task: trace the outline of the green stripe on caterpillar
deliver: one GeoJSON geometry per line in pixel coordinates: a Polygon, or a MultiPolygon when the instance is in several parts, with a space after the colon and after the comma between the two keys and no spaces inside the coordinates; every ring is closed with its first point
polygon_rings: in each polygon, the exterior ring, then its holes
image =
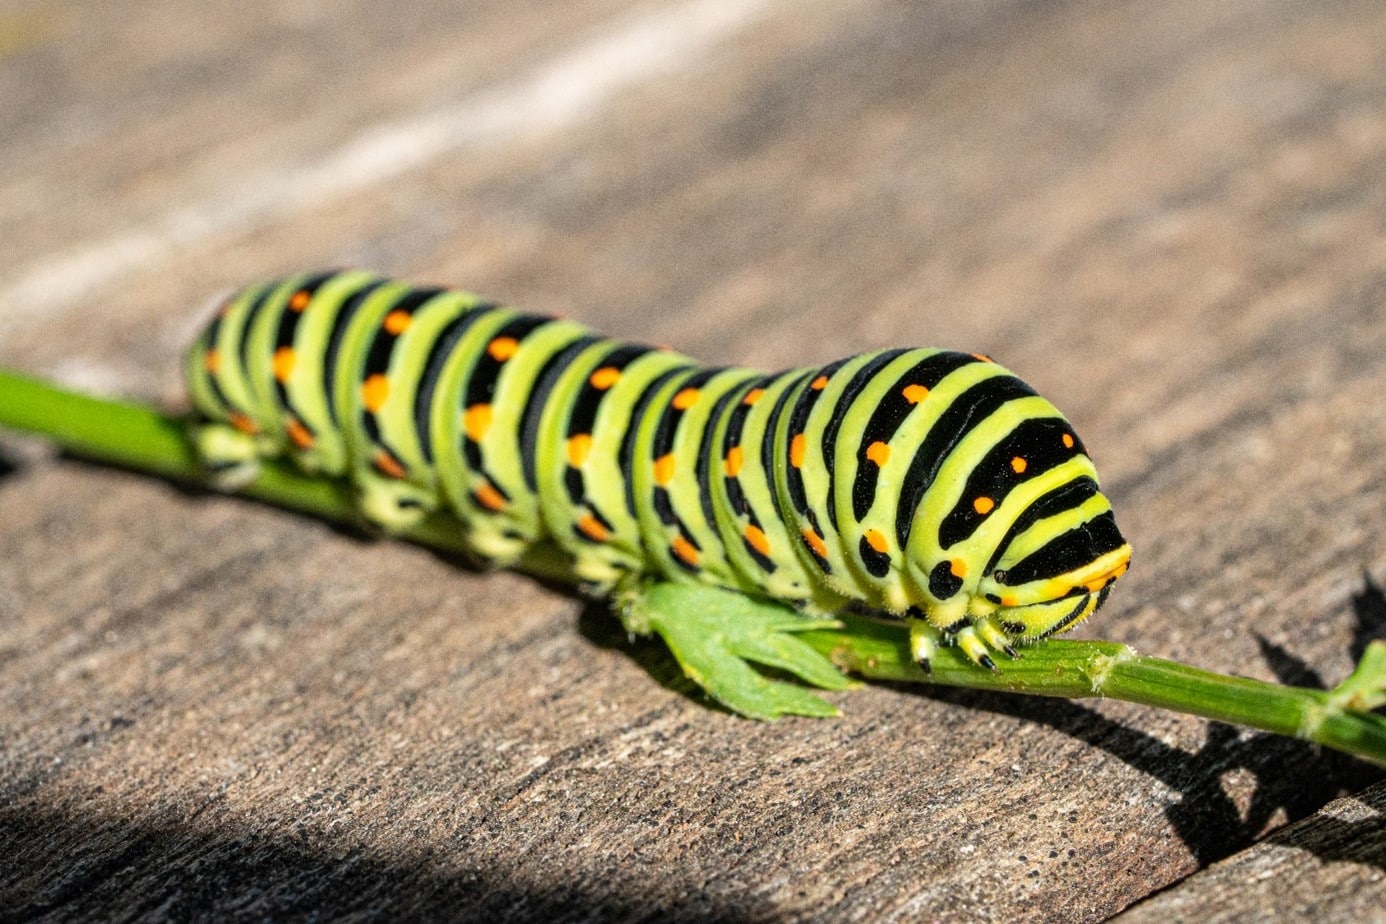
{"type": "Polygon", "coordinates": [[[1084,446],[1056,408],[987,356],[933,349],[898,349],[861,354],[821,367],[766,374],[735,367],[706,368],[675,352],[606,339],[571,321],[520,313],[462,291],[412,286],[358,270],[305,275],[249,287],[226,299],[187,355],[187,381],[198,417],[193,438],[208,470],[225,487],[253,479],[258,458],[289,456],[308,472],[353,482],[363,516],[388,531],[404,528],[433,510],[448,511],[470,548],[492,565],[510,565],[532,544],[548,540],[571,556],[574,576],[599,593],[626,593],[655,581],[718,588],[821,615],[852,608],[908,621],[913,655],[926,666],[938,643],[956,644],[977,664],[995,670],[993,654],[1070,629],[1098,608],[1130,558],[1084,446]]]}

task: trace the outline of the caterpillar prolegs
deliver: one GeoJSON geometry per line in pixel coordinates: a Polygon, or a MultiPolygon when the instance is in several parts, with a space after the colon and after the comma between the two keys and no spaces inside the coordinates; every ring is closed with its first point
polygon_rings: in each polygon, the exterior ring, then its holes
{"type": "MultiPolygon", "coordinates": [[[[228,486],[254,477],[258,458],[289,456],[309,473],[351,479],[364,516],[386,530],[400,530],[434,509],[449,511],[470,548],[490,564],[510,565],[533,543],[549,542],[570,556],[573,574],[592,588],[624,597],[628,626],[658,631],[696,680],[737,712],[765,715],[765,704],[738,698],[746,660],[782,667],[824,687],[834,681],[788,653],[794,624],[772,600],[814,616],[853,607],[908,621],[913,655],[926,666],[939,643],[957,644],[973,662],[995,670],[993,653],[1062,632],[1092,614],[1127,567],[1129,552],[1082,443],[1056,408],[987,356],[934,349],[896,349],[861,354],[823,366],[765,374],[742,368],[702,366],[675,352],[606,339],[571,321],[520,313],[453,289],[417,287],[362,271],[335,271],[254,285],[227,298],[187,355],[187,380],[199,419],[193,437],[208,469],[228,486]],[[686,588],[680,599],[723,611],[722,625],[769,621],[713,655],[698,656],[698,612],[684,617],[651,606],[663,587],[686,588]]],[[[776,700],[768,712],[808,710],[776,700]]]]}

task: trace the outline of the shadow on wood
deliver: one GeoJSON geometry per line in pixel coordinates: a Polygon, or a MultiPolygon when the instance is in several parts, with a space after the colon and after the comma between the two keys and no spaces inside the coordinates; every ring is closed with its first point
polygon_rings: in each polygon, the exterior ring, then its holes
{"type": "Polygon", "coordinates": [[[1309,820],[1293,829],[1277,832],[1266,838],[1266,844],[1293,847],[1312,854],[1324,862],[1342,861],[1369,865],[1386,870],[1386,787],[1376,786],[1355,795],[1355,799],[1376,813],[1373,817],[1350,821],[1326,814],[1309,820]]]}
{"type": "Polygon", "coordinates": [[[1370,573],[1364,569],[1363,575],[1364,585],[1362,590],[1353,596],[1352,605],[1357,621],[1351,652],[1354,663],[1360,660],[1367,646],[1371,641],[1386,639],[1386,594],[1370,573]]]}
{"type": "Polygon", "coordinates": [[[460,869],[439,870],[449,859],[429,856],[374,857],[359,848],[328,852],[266,836],[252,829],[199,830],[194,817],[154,821],[11,807],[0,811],[0,841],[19,847],[0,877],[0,921],[27,920],[47,916],[66,921],[105,920],[117,908],[122,917],[173,919],[239,917],[274,919],[302,916],[336,918],[351,915],[395,918],[570,921],[659,918],[666,920],[731,922],[766,913],[752,898],[724,903],[705,895],[690,895],[681,906],[654,909],[638,894],[621,894],[621,886],[586,888],[551,882],[528,881],[525,869],[503,869],[459,845],[460,869]]]}
{"type": "MultiPolygon", "coordinates": [[[[940,687],[928,689],[901,685],[900,690],[964,708],[978,709],[1042,724],[1108,753],[1180,794],[1164,811],[1179,838],[1201,866],[1216,862],[1259,841],[1267,828],[1308,817],[1339,796],[1361,790],[1382,778],[1382,771],[1334,751],[1323,750],[1313,744],[1263,733],[1246,733],[1233,726],[1211,722],[1206,742],[1195,752],[1179,749],[1077,702],[940,687]],[[1255,778],[1254,792],[1244,813],[1221,783],[1225,775],[1243,770],[1255,778]]],[[[677,664],[661,643],[647,639],[628,639],[604,603],[594,600],[580,615],[579,631],[592,643],[630,655],[657,683],[711,708],[720,708],[683,677],[677,664]]],[[[1367,643],[1386,634],[1386,598],[1367,575],[1365,589],[1354,598],[1354,660],[1367,643]]],[[[1266,662],[1281,683],[1327,689],[1319,673],[1289,652],[1258,637],[1266,662]]]]}
{"type": "Polygon", "coordinates": [[[1106,752],[1178,793],[1179,798],[1163,810],[1183,844],[1202,866],[1227,857],[1257,841],[1281,810],[1289,821],[1307,817],[1338,796],[1360,789],[1381,778],[1381,771],[1335,752],[1322,750],[1311,744],[1262,733],[1245,734],[1233,726],[1210,722],[1207,740],[1195,753],[1173,747],[1148,734],[1111,719],[1092,708],[1074,702],[944,689],[919,693],[938,700],[1040,723],[1106,752]],[[1255,779],[1255,788],[1245,815],[1223,787],[1224,775],[1244,770],[1255,779]]]}
{"type": "Polygon", "coordinates": [[[2,481],[20,470],[20,464],[1,449],[0,450],[0,481],[2,481]]]}

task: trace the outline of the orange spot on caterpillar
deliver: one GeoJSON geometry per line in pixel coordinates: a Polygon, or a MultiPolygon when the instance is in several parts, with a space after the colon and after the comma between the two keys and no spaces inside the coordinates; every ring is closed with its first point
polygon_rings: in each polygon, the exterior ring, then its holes
{"type": "Polygon", "coordinates": [[[950,561],[950,572],[956,577],[960,579],[965,578],[967,573],[967,565],[964,559],[954,559],[950,561]]]}
{"type": "Polygon", "coordinates": [[[822,537],[817,534],[812,528],[803,528],[802,535],[806,543],[816,556],[825,560],[828,555],[828,550],[822,537]]]}
{"type": "Polygon", "coordinates": [[[590,452],[592,444],[592,435],[584,433],[570,436],[566,445],[568,462],[572,467],[579,467],[584,463],[590,452]]]}
{"type": "Polygon", "coordinates": [[[1016,607],[1018,604],[1018,598],[1012,595],[1002,595],[1001,600],[1001,606],[1009,608],[1016,607]]]}
{"type": "Polygon", "coordinates": [[[700,393],[698,389],[694,388],[685,388],[678,392],[674,397],[672,401],[672,405],[676,410],[685,411],[692,407],[699,399],[700,393]]]}
{"type": "Polygon", "coordinates": [[[981,515],[985,515],[995,508],[995,503],[990,497],[980,496],[973,501],[974,510],[981,515]]]}
{"type": "Polygon", "coordinates": [[[465,411],[463,417],[463,426],[468,438],[473,442],[481,442],[491,425],[493,416],[492,405],[482,403],[470,406],[465,411]]]}
{"type": "Polygon", "coordinates": [[[888,462],[891,453],[889,445],[881,441],[877,441],[870,444],[867,449],[865,454],[867,459],[874,463],[879,467],[883,467],[888,462]]]}
{"type": "Polygon", "coordinates": [[[1026,471],[1028,464],[1026,460],[1023,457],[1017,456],[1012,458],[1010,465],[1013,470],[1016,474],[1020,474],[1026,471]]]}
{"type": "Polygon", "coordinates": [[[987,355],[979,353],[973,353],[972,356],[976,359],[982,362],[989,363],[993,362],[992,358],[987,355]]]}
{"type": "Polygon", "coordinates": [[[885,553],[889,548],[888,543],[884,535],[879,530],[871,529],[865,532],[864,536],[868,544],[878,553],[885,553]]]}
{"type": "Polygon", "coordinates": [[[513,356],[518,348],[518,342],[515,338],[507,337],[497,337],[488,344],[487,352],[496,362],[504,362],[513,356]]]}
{"type": "Polygon", "coordinates": [[[236,411],[228,413],[228,422],[237,430],[248,435],[257,435],[260,431],[258,424],[246,414],[236,411]]]}
{"type": "Polygon", "coordinates": [[[362,399],[365,409],[372,413],[377,413],[384,405],[389,396],[389,382],[385,375],[376,373],[368,377],[362,385],[362,399]]]}
{"type": "Polygon", "coordinates": [[[474,493],[476,500],[484,507],[492,511],[499,511],[505,507],[505,499],[495,487],[488,483],[483,483],[474,493]]]}
{"type": "Polygon", "coordinates": [[[689,565],[697,566],[699,559],[699,552],[685,536],[679,535],[674,538],[671,546],[673,553],[689,565]]]}
{"type": "Polygon", "coordinates": [[[412,325],[412,318],[408,311],[395,310],[388,313],[384,318],[383,325],[384,330],[392,335],[397,336],[405,332],[412,325]]]}
{"type": "Polygon", "coordinates": [[[288,307],[295,312],[302,312],[308,305],[311,299],[311,294],[307,291],[303,290],[299,290],[292,295],[288,302],[288,307]]]}
{"type": "Polygon", "coordinates": [[[908,403],[912,404],[918,404],[927,398],[930,390],[924,386],[916,384],[911,384],[903,389],[902,394],[908,403]]]}
{"type": "Polygon", "coordinates": [[[585,535],[597,542],[605,542],[610,534],[608,530],[593,514],[587,513],[576,524],[577,529],[585,535]]]}
{"type": "Polygon", "coordinates": [[[405,468],[396,458],[387,451],[381,450],[373,459],[374,467],[381,473],[393,479],[404,479],[407,475],[405,468]]]}
{"type": "Polygon", "coordinates": [[[824,375],[819,375],[810,383],[810,387],[812,390],[819,391],[823,390],[828,385],[829,381],[828,376],[824,375]]]}
{"type": "Polygon", "coordinates": [[[752,548],[760,554],[768,557],[770,552],[770,546],[767,535],[758,527],[754,525],[748,525],[743,532],[744,539],[752,548]]]}
{"type": "Polygon", "coordinates": [[[295,418],[289,416],[285,422],[285,431],[292,443],[300,449],[305,450],[311,448],[315,442],[315,437],[305,425],[295,418]]]}
{"type": "Polygon", "coordinates": [[[1088,582],[1083,585],[1091,594],[1099,591],[1109,583],[1109,578],[1104,577],[1088,582]]]}
{"type": "Polygon", "coordinates": [[[742,403],[748,406],[754,405],[764,394],[764,388],[752,388],[745,396],[742,400],[742,403]]]}
{"type": "Polygon", "coordinates": [[[284,346],[277,349],[273,357],[272,365],[275,378],[279,383],[286,383],[291,376],[296,364],[296,355],[294,349],[288,346],[284,346]]]}
{"type": "Polygon", "coordinates": [[[213,375],[218,374],[221,368],[221,357],[219,352],[214,348],[207,350],[204,355],[203,360],[204,367],[207,372],[213,375]]]}
{"type": "Polygon", "coordinates": [[[616,384],[621,376],[621,371],[615,367],[607,366],[595,370],[589,378],[590,385],[599,390],[607,390],[616,384]]]}
{"type": "Polygon", "coordinates": [[[743,449],[739,446],[733,446],[728,451],[725,460],[725,472],[728,477],[737,477],[744,461],[743,449]]]}
{"type": "Polygon", "coordinates": [[[675,459],[673,454],[669,453],[654,461],[654,475],[656,483],[661,486],[667,486],[673,477],[675,469],[675,459]]]}
{"type": "Polygon", "coordinates": [[[1069,433],[1064,433],[1062,437],[1062,441],[1065,448],[1074,448],[1074,438],[1069,433]]]}
{"type": "Polygon", "coordinates": [[[804,433],[799,433],[794,436],[791,441],[789,458],[792,466],[796,468],[801,468],[805,459],[807,448],[806,441],[806,437],[804,433]]]}

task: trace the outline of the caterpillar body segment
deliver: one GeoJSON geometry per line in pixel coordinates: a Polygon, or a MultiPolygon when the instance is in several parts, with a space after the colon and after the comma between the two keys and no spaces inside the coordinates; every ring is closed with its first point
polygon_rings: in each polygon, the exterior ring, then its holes
{"type": "MultiPolygon", "coordinates": [[[[247,288],[226,300],[190,350],[186,364],[189,391],[200,419],[193,436],[210,472],[224,485],[253,479],[257,458],[290,456],[309,473],[352,480],[364,515],[388,530],[404,528],[431,510],[447,510],[478,555],[501,566],[512,563],[533,543],[548,541],[570,554],[574,573],[591,587],[629,596],[656,581],[719,588],[821,615],[849,606],[907,620],[916,657],[925,664],[939,643],[956,643],[976,663],[993,668],[992,654],[1071,628],[1099,607],[1130,556],[1084,447],[1056,408],[987,356],[934,349],[895,349],[863,354],[823,366],[768,374],[737,368],[706,368],[674,352],[602,338],[574,322],[520,313],[457,290],[416,287],[357,270],[309,274],[247,288]]],[[[644,618],[725,702],[727,685],[705,675],[720,656],[694,651],[697,632],[677,626],[665,592],[657,618],[644,618]]],[[[730,658],[772,663],[777,656],[745,635],[730,658]]],[[[783,618],[770,612],[762,629],[784,636],[783,618]]],[[[764,702],[750,697],[732,707],[756,715],[764,702]]],[[[728,604],[723,610],[746,622],[753,607],[728,604]]],[[[656,612],[636,602],[626,612],[656,612]]]]}
{"type": "Polygon", "coordinates": [[[639,448],[648,437],[641,430],[645,416],[631,412],[636,408],[647,408],[664,399],[669,386],[694,367],[691,360],[671,352],[590,337],[566,366],[557,365],[551,370],[552,384],[546,394],[529,463],[537,474],[544,527],[553,540],[573,556],[576,575],[596,587],[610,587],[625,576],[646,571],[647,550],[638,512],[649,504],[638,503],[639,489],[631,473],[650,464],[638,457],[639,448]]]}

